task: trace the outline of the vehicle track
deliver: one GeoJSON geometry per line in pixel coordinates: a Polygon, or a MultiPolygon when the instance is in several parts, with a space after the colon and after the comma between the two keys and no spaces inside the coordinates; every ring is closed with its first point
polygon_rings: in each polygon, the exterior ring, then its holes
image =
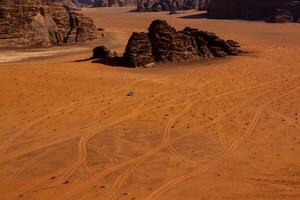
{"type": "Polygon", "coordinates": [[[259,120],[261,115],[266,107],[271,103],[299,89],[299,87],[298,87],[286,93],[278,96],[264,103],[263,104],[256,112],[254,117],[249,127],[245,133],[230,145],[228,149],[220,156],[215,160],[209,164],[205,166],[196,169],[182,176],[172,180],[166,183],[160,187],[158,188],[149,195],[147,196],[145,200],[154,200],[158,198],[164,192],[165,192],[170,189],[176,185],[193,177],[214,167],[227,158],[227,156],[234,152],[240,145],[244,140],[247,137],[252,133],[256,126],[259,120]]]}
{"type": "MultiPolygon", "coordinates": [[[[154,155],[168,146],[186,137],[187,136],[193,134],[191,133],[186,135],[182,135],[174,139],[167,144],[163,144],[159,145],[151,150],[142,155],[129,160],[114,166],[101,171],[95,174],[89,179],[84,182],[86,183],[74,185],[70,190],[69,190],[55,199],[56,200],[62,200],[70,198],[74,196],[92,185],[97,183],[97,181],[112,173],[121,169],[125,167],[127,167],[135,163],[137,164],[134,168],[148,158],[154,155]]],[[[125,177],[124,174],[123,177],[125,177]]],[[[124,181],[125,180],[121,181],[124,182],[124,181]]]]}
{"type": "MultiPolygon", "coordinates": [[[[10,176],[6,182],[6,189],[8,189],[13,186],[14,181],[15,181],[20,174],[30,167],[35,163],[41,158],[47,154],[48,152],[47,150],[45,151],[37,156],[37,157],[31,159],[18,169],[13,173],[10,176]]],[[[14,189],[13,187],[12,189],[14,189]]]]}
{"type": "MultiPolygon", "coordinates": [[[[198,102],[199,100],[195,101],[193,101],[188,104],[186,104],[184,110],[175,116],[171,118],[165,127],[163,137],[163,141],[166,145],[167,144],[170,142],[170,130],[177,119],[190,110],[194,105],[194,104],[198,102]]],[[[115,192],[116,194],[117,192],[128,177],[138,166],[138,165],[142,163],[143,162],[139,162],[134,165],[134,166],[127,170],[117,178],[116,182],[113,184],[113,188],[115,192]]],[[[170,144],[171,145],[167,145],[168,150],[176,156],[181,159],[184,160],[194,163],[196,163],[196,162],[189,158],[184,156],[180,153],[170,144]]],[[[113,195],[112,199],[116,199],[118,197],[114,196],[113,195]]],[[[205,83],[201,86],[203,86],[207,85],[207,83],[205,83]]],[[[202,87],[198,87],[199,90],[202,87]]],[[[210,82],[215,82],[214,80],[210,82]]]]}
{"type": "MultiPolygon", "coordinates": [[[[54,110],[53,110],[49,113],[43,116],[39,117],[34,120],[30,122],[24,126],[12,136],[7,140],[0,146],[0,155],[3,155],[8,148],[17,138],[21,136],[32,128],[32,127],[41,122],[48,119],[50,117],[52,117],[58,114],[63,111],[66,112],[74,110],[74,106],[77,109],[84,106],[91,106],[90,104],[98,100],[98,99],[96,98],[100,96],[93,96],[80,101],[78,101],[70,104],[66,106],[63,106],[54,110]]],[[[120,90],[121,91],[125,89],[120,90]]]]}
{"type": "MultiPolygon", "coordinates": [[[[188,104],[187,105],[184,110],[169,121],[164,131],[164,135],[163,142],[166,144],[170,143],[171,138],[170,136],[170,132],[171,128],[176,120],[183,115],[189,111],[192,107],[196,108],[196,110],[200,110],[195,106],[194,105],[200,101],[206,101],[217,97],[215,96],[214,96],[200,100],[193,101],[188,104]]],[[[211,121],[206,124],[203,125],[199,128],[204,128],[205,126],[210,125],[216,123],[220,122],[218,121],[220,120],[228,114],[225,113],[230,113],[231,111],[239,108],[247,104],[257,98],[258,97],[254,97],[254,98],[249,101],[249,100],[242,104],[235,107],[232,107],[229,112],[223,113],[219,113],[217,114],[222,116],[215,119],[216,120],[211,121]]],[[[173,153],[177,157],[183,159],[181,160],[187,161],[192,163],[197,164],[197,162],[185,156],[178,151],[177,151],[175,147],[172,144],[168,146],[168,148],[172,154],[173,153]]],[[[240,89],[232,92],[221,94],[223,95],[218,95],[218,97],[227,96],[225,95],[236,93],[234,92],[238,92],[250,89],[255,89],[252,87],[248,87],[250,88],[246,88],[240,89]]],[[[262,94],[265,94],[270,92],[266,92],[262,94]]]]}
{"type": "MultiPolygon", "coordinates": [[[[87,180],[87,183],[93,183],[93,181],[97,180],[103,176],[103,175],[108,174],[116,170],[118,170],[126,166],[131,165],[131,164],[136,162],[143,158],[143,156],[139,156],[139,157],[133,159],[128,161],[128,162],[121,163],[112,168],[106,169],[108,170],[104,170],[100,173],[97,173],[97,176],[94,177],[89,180],[87,180]]],[[[161,145],[156,148],[155,148],[144,155],[146,157],[148,157],[158,152],[170,144],[176,141],[175,138],[174,140],[169,143],[169,144],[161,145]]],[[[84,188],[89,187],[90,184],[87,184],[87,185],[83,187],[82,185],[78,186],[79,189],[80,188],[84,188]]],[[[66,192],[66,193],[60,196],[61,197],[67,196],[70,195],[70,192],[66,192]]],[[[49,176],[45,177],[43,177],[43,180],[47,181],[47,179],[49,176]]],[[[77,189],[73,192],[77,192],[76,193],[81,190],[78,190],[77,189]]],[[[37,181],[33,183],[39,183],[41,182],[37,181]]],[[[184,137],[180,137],[176,139],[180,139],[184,137]]],[[[73,189],[69,190],[72,191],[73,189]]],[[[73,187],[76,188],[78,188],[77,187],[73,187]]],[[[55,172],[54,174],[56,175],[55,172]]]]}
{"type": "MultiPolygon", "coordinates": [[[[3,143],[0,147],[0,155],[3,155],[7,149],[18,137],[22,136],[25,132],[29,130],[35,125],[40,122],[45,120],[50,117],[54,116],[60,112],[65,111],[63,112],[69,111],[74,109],[73,107],[75,106],[77,110],[80,106],[90,105],[89,104],[95,101],[97,101],[100,96],[99,95],[95,95],[84,99],[80,101],[73,102],[65,106],[63,106],[53,110],[49,113],[43,116],[37,118],[24,126],[12,136],[3,143]]],[[[143,79],[141,80],[133,81],[133,83],[131,83],[133,89],[139,82],[145,81],[143,79]]],[[[125,90],[125,88],[121,88],[113,92],[112,94],[120,92],[125,90]]]]}

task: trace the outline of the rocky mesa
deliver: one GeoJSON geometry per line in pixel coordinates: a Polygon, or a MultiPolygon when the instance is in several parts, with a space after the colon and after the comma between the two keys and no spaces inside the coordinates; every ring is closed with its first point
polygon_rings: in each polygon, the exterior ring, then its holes
{"type": "Polygon", "coordinates": [[[97,38],[97,31],[92,19],[80,13],[76,12],[76,8],[72,2],[68,0],[9,0],[0,0],[0,47],[26,47],[39,46],[43,47],[81,42],[92,40],[97,38]]]}

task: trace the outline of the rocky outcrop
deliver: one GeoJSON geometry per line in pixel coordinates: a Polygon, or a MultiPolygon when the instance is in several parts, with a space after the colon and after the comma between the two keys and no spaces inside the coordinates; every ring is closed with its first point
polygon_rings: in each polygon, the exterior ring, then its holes
{"type": "Polygon", "coordinates": [[[212,0],[199,0],[199,3],[198,10],[207,10],[208,7],[211,1],[212,0]]]}
{"type": "Polygon", "coordinates": [[[129,40],[125,50],[124,57],[129,65],[133,67],[138,66],[143,66],[147,64],[152,63],[154,62],[154,58],[152,54],[152,46],[147,34],[148,33],[133,33],[129,40]]]}
{"type": "Polygon", "coordinates": [[[241,51],[237,48],[239,47],[238,43],[232,40],[225,41],[212,33],[191,28],[188,27],[181,31],[176,31],[176,29],[172,27],[165,21],[160,20],[156,20],[151,23],[147,33],[133,33],[128,42],[124,55],[124,59],[128,66],[135,67],[145,66],[154,61],[163,63],[172,62],[193,61],[199,59],[228,56],[226,55],[238,55],[241,51]]]}
{"type": "Polygon", "coordinates": [[[97,38],[97,32],[92,20],[80,13],[75,12],[71,1],[67,0],[0,0],[0,47],[20,47],[43,46],[47,46],[58,45],[81,42],[92,40],[97,38]]]}
{"type": "Polygon", "coordinates": [[[107,47],[103,46],[97,46],[99,47],[95,47],[93,50],[93,54],[92,59],[104,59],[111,58],[115,56],[115,54],[110,51],[107,47]]]}
{"type": "Polygon", "coordinates": [[[151,12],[168,11],[183,10],[196,9],[200,7],[200,6],[205,7],[206,7],[207,1],[211,1],[209,0],[76,0],[76,5],[86,7],[86,6],[91,7],[116,7],[133,6],[137,6],[137,7],[136,11],[141,12],[151,12]]]}
{"type": "Polygon", "coordinates": [[[156,20],[151,23],[151,24],[148,30],[149,32],[148,36],[151,42],[153,55],[156,62],[173,62],[188,61],[195,60],[198,56],[197,51],[197,47],[194,39],[183,32],[177,32],[175,28],[170,26],[166,21],[156,20]]]}
{"type": "Polygon", "coordinates": [[[137,2],[137,7],[136,11],[139,12],[152,12],[167,11],[184,10],[197,9],[199,6],[199,0],[174,0],[176,1],[170,0],[141,0],[137,2]]]}
{"type": "Polygon", "coordinates": [[[295,22],[299,22],[300,18],[300,0],[212,0],[208,8],[208,17],[213,18],[239,19],[259,20],[263,19],[272,22],[284,22],[288,21],[295,22]]]}
{"type": "Polygon", "coordinates": [[[129,6],[133,6],[137,5],[137,0],[77,0],[77,5],[82,6],[99,7],[118,7],[129,6]]]}

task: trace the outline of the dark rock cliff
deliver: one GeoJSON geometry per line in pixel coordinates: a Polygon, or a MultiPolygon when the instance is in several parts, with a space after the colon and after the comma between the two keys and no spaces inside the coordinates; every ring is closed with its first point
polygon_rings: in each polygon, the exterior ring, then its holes
{"type": "Polygon", "coordinates": [[[93,23],[92,19],[74,11],[74,9],[69,2],[60,0],[51,1],[47,0],[0,0],[0,47],[20,47],[43,46],[48,46],[82,42],[95,39],[97,38],[96,28],[93,23]]]}

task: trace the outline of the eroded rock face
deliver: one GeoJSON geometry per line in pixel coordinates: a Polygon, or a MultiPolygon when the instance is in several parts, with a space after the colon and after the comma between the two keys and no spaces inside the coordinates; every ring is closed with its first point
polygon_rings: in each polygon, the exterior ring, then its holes
{"type": "Polygon", "coordinates": [[[198,9],[201,10],[207,10],[208,7],[211,1],[212,0],[199,0],[199,4],[198,9]]]}
{"type": "Polygon", "coordinates": [[[137,0],[77,0],[77,5],[82,6],[100,7],[118,7],[129,6],[133,6],[137,4],[137,0]]]}
{"type": "Polygon", "coordinates": [[[67,0],[57,0],[53,1],[47,0],[0,0],[0,47],[20,47],[43,46],[62,45],[60,44],[82,42],[95,39],[97,38],[97,32],[92,20],[80,13],[75,12],[67,6],[67,0]]]}
{"type": "Polygon", "coordinates": [[[300,16],[300,0],[211,0],[208,9],[208,16],[211,18],[219,18],[236,19],[240,19],[259,20],[261,19],[273,22],[280,22],[291,21],[295,22],[299,21],[300,16]]]}
{"type": "Polygon", "coordinates": [[[199,59],[218,57],[223,57],[229,55],[237,55],[241,52],[238,48],[239,44],[232,40],[225,41],[212,33],[191,28],[186,28],[182,31],[178,31],[173,27],[170,26],[166,21],[160,20],[156,20],[151,23],[147,33],[133,33],[129,40],[125,51],[124,58],[125,62],[131,67],[136,67],[145,66],[154,61],[163,63],[172,62],[193,61],[199,59]]]}
{"type": "Polygon", "coordinates": [[[124,57],[126,61],[130,67],[136,67],[143,66],[147,64],[152,63],[154,62],[154,58],[152,54],[152,46],[147,33],[142,33],[144,32],[138,33],[134,32],[130,38],[126,47],[125,54],[124,52],[124,57]]]}
{"type": "Polygon", "coordinates": [[[167,11],[184,10],[197,9],[199,6],[199,0],[174,0],[176,1],[170,0],[139,0],[141,1],[137,1],[137,7],[136,11],[139,12],[152,12],[167,11]]]}
{"type": "Polygon", "coordinates": [[[198,56],[197,52],[197,48],[195,40],[191,37],[187,35],[182,32],[177,32],[175,28],[170,26],[166,21],[156,20],[151,23],[151,24],[148,30],[149,32],[148,36],[151,42],[153,54],[156,62],[173,62],[188,61],[195,60],[198,56]]]}

